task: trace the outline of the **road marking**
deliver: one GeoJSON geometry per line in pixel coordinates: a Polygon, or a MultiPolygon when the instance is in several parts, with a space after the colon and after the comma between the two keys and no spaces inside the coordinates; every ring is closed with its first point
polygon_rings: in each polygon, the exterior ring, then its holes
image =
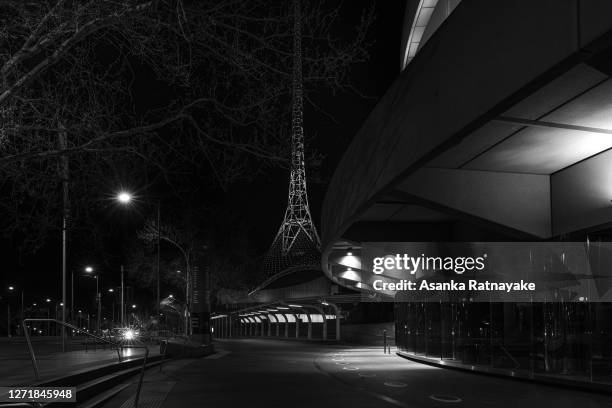
{"type": "Polygon", "coordinates": [[[383,395],[378,395],[374,394],[374,395],[382,400],[394,405],[396,405],[402,407],[407,407],[407,405],[397,400],[387,396],[383,395]]]}
{"type": "Polygon", "coordinates": [[[340,361],[342,362],[337,362],[334,364],[341,365],[347,365],[351,363],[344,361],[340,361]]]}
{"type": "Polygon", "coordinates": [[[344,369],[342,370],[354,371],[359,370],[359,368],[354,366],[347,366],[342,368],[344,369]]]}
{"type": "Polygon", "coordinates": [[[205,357],[205,359],[218,359],[224,357],[232,352],[228,351],[225,351],[221,350],[216,353],[205,357]]]}
{"type": "Polygon", "coordinates": [[[456,396],[446,395],[438,395],[434,394],[429,396],[429,398],[435,401],[449,403],[457,403],[462,402],[462,399],[456,396]]]}
{"type": "Polygon", "coordinates": [[[384,382],[384,385],[389,387],[402,388],[407,386],[407,384],[405,383],[399,382],[395,382],[389,381],[391,382],[384,382]]]}
{"type": "Polygon", "coordinates": [[[376,377],[376,374],[372,373],[365,373],[361,372],[363,373],[359,373],[359,376],[365,378],[369,378],[376,377]]]}
{"type": "MultiPolygon", "coordinates": [[[[365,389],[361,387],[356,387],[356,390],[365,394],[402,408],[413,408],[413,407],[385,395],[381,394],[365,389]]],[[[325,370],[318,364],[317,359],[314,359],[313,362],[316,368],[324,374],[328,376],[337,380],[342,381],[338,376],[332,373],[325,370]]]]}

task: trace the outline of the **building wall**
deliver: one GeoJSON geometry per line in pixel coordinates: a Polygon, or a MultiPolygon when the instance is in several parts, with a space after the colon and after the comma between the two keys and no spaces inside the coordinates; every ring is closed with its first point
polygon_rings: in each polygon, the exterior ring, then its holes
{"type": "Polygon", "coordinates": [[[392,346],[395,345],[395,326],[394,322],[388,322],[384,323],[343,324],[341,327],[342,341],[348,343],[361,345],[376,346],[382,347],[384,343],[384,331],[386,330],[388,342],[387,344],[392,346]]]}
{"type": "Polygon", "coordinates": [[[322,220],[322,241],[325,249],[341,236],[381,195],[448,147],[460,142],[461,138],[478,127],[483,118],[501,113],[508,98],[541,75],[577,53],[589,43],[612,29],[612,2],[600,1],[554,0],[493,2],[485,0],[474,0],[460,3],[433,35],[380,101],[352,142],[334,174],[324,202],[322,220]]]}
{"type": "Polygon", "coordinates": [[[479,371],[491,371],[529,378],[536,376],[548,376],[592,383],[612,384],[612,324],[609,318],[612,314],[612,303],[473,303],[397,302],[396,307],[396,343],[399,350],[414,356],[453,363],[479,371]]]}

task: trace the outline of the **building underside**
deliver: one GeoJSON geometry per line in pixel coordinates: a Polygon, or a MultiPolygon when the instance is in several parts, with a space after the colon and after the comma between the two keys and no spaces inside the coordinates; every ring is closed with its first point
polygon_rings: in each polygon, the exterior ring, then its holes
{"type": "MultiPolygon", "coordinates": [[[[481,1],[409,1],[405,28],[404,51],[401,56],[404,69],[360,129],[336,170],[325,198],[322,221],[322,268],[327,277],[337,285],[360,291],[365,296],[371,293],[372,267],[361,255],[371,248],[389,243],[526,241],[609,241],[612,211],[612,3],[603,1],[536,1],[497,2],[481,1]],[[437,9],[445,5],[446,15],[437,9]]],[[[555,375],[580,381],[612,383],[612,331],[610,303],[511,303],[429,302],[407,297],[395,298],[395,332],[398,348],[407,355],[461,367],[518,376],[555,375]]],[[[608,287],[601,296],[612,297],[608,287]]]]}

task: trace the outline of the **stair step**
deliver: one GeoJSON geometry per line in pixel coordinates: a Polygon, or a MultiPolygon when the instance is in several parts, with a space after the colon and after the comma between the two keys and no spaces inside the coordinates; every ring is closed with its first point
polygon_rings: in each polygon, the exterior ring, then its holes
{"type": "MultiPolygon", "coordinates": [[[[86,369],[75,372],[68,375],[47,380],[34,384],[34,386],[75,386],[95,379],[107,374],[133,367],[142,367],[142,357],[137,357],[118,362],[86,369]]],[[[160,361],[162,356],[154,356],[148,358],[148,363],[153,362],[160,361]]]]}
{"type": "Polygon", "coordinates": [[[113,397],[118,394],[125,389],[131,386],[131,384],[121,384],[114,387],[87,400],[82,403],[77,403],[77,408],[99,408],[105,403],[113,397]]]}
{"type": "MultiPolygon", "coordinates": [[[[76,385],[76,393],[77,403],[79,407],[95,402],[99,398],[103,399],[98,403],[101,403],[113,396],[114,394],[106,395],[106,393],[116,388],[123,387],[116,392],[117,393],[131,384],[123,384],[123,382],[132,377],[140,374],[143,365],[139,365],[102,375],[76,385]]],[[[74,407],[74,403],[64,402],[51,402],[43,405],[46,408],[74,407]]],[[[161,360],[156,358],[156,361],[150,362],[145,366],[145,370],[161,365],[161,360]]]]}

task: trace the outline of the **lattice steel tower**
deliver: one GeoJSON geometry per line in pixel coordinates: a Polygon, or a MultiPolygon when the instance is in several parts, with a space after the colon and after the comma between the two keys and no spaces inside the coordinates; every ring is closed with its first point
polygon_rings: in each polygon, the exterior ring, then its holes
{"type": "Polygon", "coordinates": [[[300,1],[293,0],[294,16],[293,67],[292,96],[292,121],[290,178],[288,198],[288,202],[283,222],[264,261],[264,266],[269,277],[288,268],[313,266],[319,264],[320,239],[311,217],[308,203],[304,157],[302,58],[301,39],[301,31],[302,27],[300,1]]]}

